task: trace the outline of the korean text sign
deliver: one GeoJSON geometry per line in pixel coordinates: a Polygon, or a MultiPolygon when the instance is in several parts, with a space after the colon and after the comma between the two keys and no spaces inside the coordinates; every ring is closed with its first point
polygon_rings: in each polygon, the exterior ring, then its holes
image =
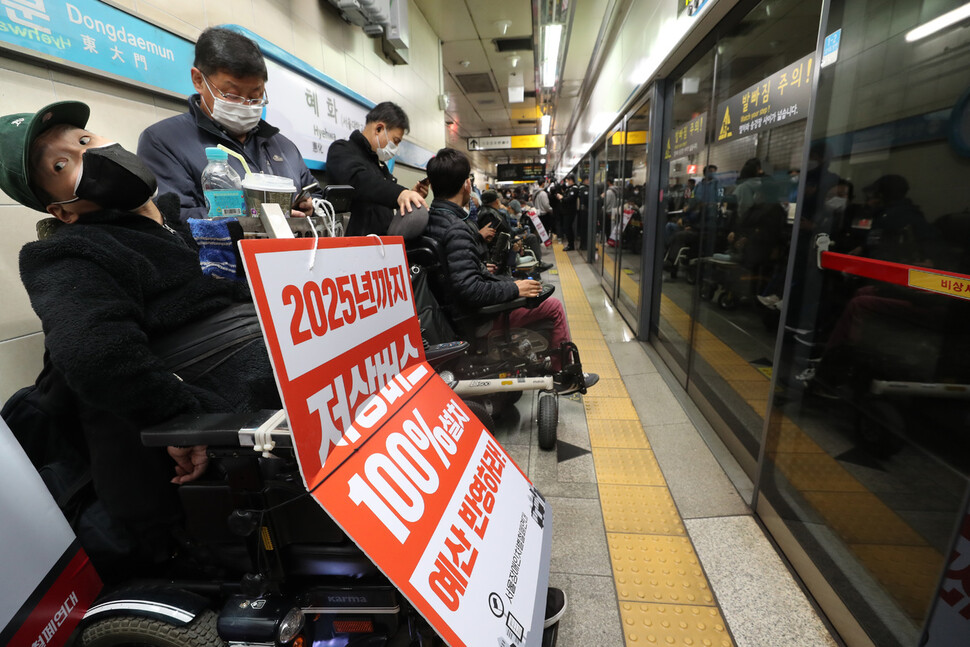
{"type": "Polygon", "coordinates": [[[241,249],[292,430],[305,483],[321,505],[451,645],[538,645],[541,638],[551,539],[551,511],[538,492],[465,405],[424,361],[409,283],[404,284],[405,298],[385,307],[387,314],[361,317],[364,292],[362,275],[408,266],[399,239],[345,238],[321,239],[313,270],[308,270],[310,243],[306,239],[242,242],[241,249]],[[343,314],[342,337],[324,333],[310,345],[300,340],[324,327],[318,316],[305,312],[312,307],[317,312],[343,314]],[[299,286],[304,312],[300,315],[296,291],[291,286],[299,286]],[[352,294],[358,317],[349,322],[352,294]],[[350,286],[344,306],[339,286],[350,286]],[[338,281],[352,271],[358,281],[338,281]],[[373,365],[374,382],[363,384],[373,365]],[[333,290],[323,283],[333,279],[333,290]]]}

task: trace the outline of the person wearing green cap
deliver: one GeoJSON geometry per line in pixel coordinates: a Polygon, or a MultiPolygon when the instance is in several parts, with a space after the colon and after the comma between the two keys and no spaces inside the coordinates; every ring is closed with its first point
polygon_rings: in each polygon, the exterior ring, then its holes
{"type": "MultiPolygon", "coordinates": [[[[169,448],[169,452],[141,447],[139,430],[183,413],[243,411],[279,407],[279,400],[262,337],[234,340],[233,353],[201,376],[191,367],[176,374],[165,360],[174,340],[231,313],[252,308],[246,284],[203,275],[196,248],[171,227],[151,198],[156,191],[155,178],[136,155],[85,128],[90,110],[80,102],[58,102],[36,112],[0,116],[0,189],[23,205],[56,218],[50,234],[25,245],[20,252],[20,276],[45,333],[45,366],[36,386],[39,393],[69,393],[73,403],[55,402],[56,408],[73,407],[77,428],[61,430],[87,449],[95,492],[109,515],[123,527],[139,565],[166,553],[167,534],[157,530],[178,518],[179,508],[173,484],[197,478],[205,468],[205,448],[169,448]]],[[[177,224],[178,202],[175,198],[169,221],[177,224]]]]}

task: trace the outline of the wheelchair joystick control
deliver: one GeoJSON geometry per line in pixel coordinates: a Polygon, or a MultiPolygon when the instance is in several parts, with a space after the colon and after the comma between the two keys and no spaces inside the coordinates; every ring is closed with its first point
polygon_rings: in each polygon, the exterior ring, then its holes
{"type": "Polygon", "coordinates": [[[253,511],[239,510],[234,510],[229,516],[227,522],[228,527],[233,534],[242,537],[246,537],[252,534],[256,530],[258,523],[257,515],[253,511]]]}

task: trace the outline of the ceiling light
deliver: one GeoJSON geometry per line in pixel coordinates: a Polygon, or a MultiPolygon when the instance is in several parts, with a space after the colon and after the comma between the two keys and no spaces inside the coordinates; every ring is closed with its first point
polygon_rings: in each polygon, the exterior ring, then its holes
{"type": "Polygon", "coordinates": [[[511,55],[506,58],[511,66],[511,67],[516,68],[521,59],[520,55],[511,55]]]}
{"type": "Polygon", "coordinates": [[[540,158],[540,163],[541,163],[545,164],[547,160],[545,159],[547,158],[544,157],[540,158]]]}
{"type": "Polygon", "coordinates": [[[544,32],[543,37],[544,44],[542,68],[542,86],[548,88],[554,87],[556,83],[556,75],[558,64],[559,49],[562,33],[562,24],[551,24],[543,27],[544,32]]]}
{"type": "Polygon", "coordinates": [[[929,36],[952,25],[970,17],[970,2],[921,25],[908,32],[905,37],[907,42],[914,42],[929,36]]]}
{"type": "Polygon", "coordinates": [[[499,20],[494,23],[496,28],[501,31],[501,35],[506,35],[510,26],[512,25],[512,21],[508,20],[499,20]]]}
{"type": "Polygon", "coordinates": [[[542,147],[540,150],[540,154],[544,155],[547,153],[547,149],[546,147],[542,147]]]}
{"type": "Polygon", "coordinates": [[[549,134],[551,125],[551,115],[543,115],[540,119],[540,134],[547,135],[549,134]]]}
{"type": "Polygon", "coordinates": [[[462,60],[458,62],[460,63],[458,64],[465,68],[466,68],[470,66],[470,61],[468,60],[462,60]]]}

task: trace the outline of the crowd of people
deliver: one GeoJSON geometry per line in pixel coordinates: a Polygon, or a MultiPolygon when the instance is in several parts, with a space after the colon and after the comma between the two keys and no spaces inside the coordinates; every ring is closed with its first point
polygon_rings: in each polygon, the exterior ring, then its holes
{"type": "MultiPolygon", "coordinates": [[[[199,36],[190,76],[197,93],[188,98],[188,112],[153,124],[141,134],[136,155],[106,137],[86,129],[91,110],[83,102],[61,101],[31,112],[0,116],[0,188],[19,203],[53,217],[43,237],[24,246],[20,254],[20,276],[45,334],[44,369],[29,395],[7,401],[3,417],[29,425],[36,437],[55,435],[86,457],[96,495],[118,533],[110,546],[86,546],[96,559],[101,548],[126,555],[118,573],[128,574],[132,564],[151,564],[167,554],[167,528],[180,513],[174,487],[202,476],[207,464],[205,447],[144,448],[140,441],[140,430],[185,413],[238,412],[281,407],[262,336],[251,334],[255,314],[247,284],[202,272],[199,243],[191,226],[209,212],[200,182],[208,148],[221,145],[244,157],[252,170],[291,179],[298,189],[315,183],[297,147],[262,116],[267,100],[267,69],[258,46],[239,32],[211,27],[199,36]],[[185,341],[213,332],[211,346],[195,348],[192,362],[184,363],[185,341]],[[182,357],[176,373],[173,356],[182,357]]],[[[401,107],[386,101],[369,110],[364,127],[329,148],[327,171],[331,182],[355,187],[348,235],[387,234],[392,222],[428,205],[429,186],[434,192],[426,234],[436,237],[445,250],[450,303],[456,312],[539,295],[542,285],[536,278],[513,278],[519,254],[531,253],[539,262],[533,276],[552,265],[541,261],[543,244],[525,206],[539,196],[488,191],[474,200],[468,158],[457,150],[442,148],[428,165],[428,178],[409,188],[398,184],[387,166],[410,127],[401,107]],[[508,246],[496,252],[498,233],[508,246]]],[[[509,315],[514,326],[545,320],[551,324],[553,345],[570,338],[561,302],[551,297],[535,309],[519,308],[509,315]]],[[[291,218],[311,215],[318,187],[292,207],[291,218]]],[[[572,381],[561,390],[593,386],[597,376],[586,374],[585,385],[572,381]]]]}

